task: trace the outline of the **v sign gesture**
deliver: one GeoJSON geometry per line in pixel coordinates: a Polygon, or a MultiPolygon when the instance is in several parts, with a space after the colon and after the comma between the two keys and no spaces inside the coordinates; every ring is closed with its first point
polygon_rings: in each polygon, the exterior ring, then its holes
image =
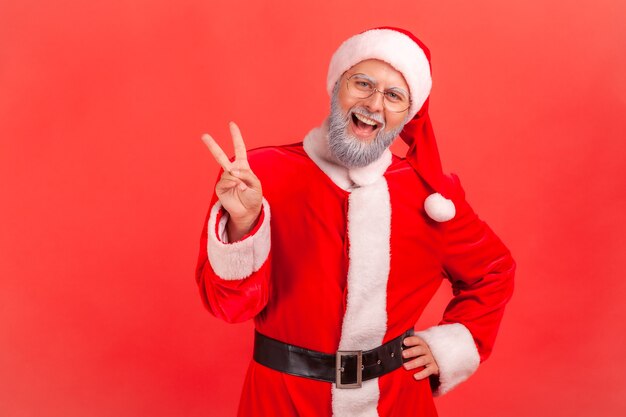
{"type": "Polygon", "coordinates": [[[235,159],[231,162],[223,150],[209,134],[202,135],[202,139],[209,149],[215,159],[224,171],[216,185],[216,194],[221,204],[230,216],[227,227],[230,242],[240,239],[253,228],[260,213],[262,205],[262,189],[260,181],[252,171],[248,163],[246,148],[239,127],[232,121],[229,125],[235,153],[235,159]]]}

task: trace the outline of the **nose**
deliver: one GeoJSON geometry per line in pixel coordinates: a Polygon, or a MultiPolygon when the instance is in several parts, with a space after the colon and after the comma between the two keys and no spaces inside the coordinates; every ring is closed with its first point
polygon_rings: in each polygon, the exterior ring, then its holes
{"type": "Polygon", "coordinates": [[[365,99],[365,105],[369,111],[374,112],[384,112],[384,97],[382,92],[375,90],[371,96],[365,99]]]}

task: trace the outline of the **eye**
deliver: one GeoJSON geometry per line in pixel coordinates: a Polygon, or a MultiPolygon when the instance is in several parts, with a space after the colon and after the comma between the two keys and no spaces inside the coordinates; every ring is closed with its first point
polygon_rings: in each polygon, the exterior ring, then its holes
{"type": "Polygon", "coordinates": [[[386,98],[392,102],[398,102],[403,101],[403,97],[397,93],[392,91],[387,91],[389,92],[385,92],[385,96],[388,97],[386,98]]]}
{"type": "Polygon", "coordinates": [[[358,90],[367,92],[372,91],[374,87],[372,83],[365,79],[356,77],[358,78],[352,78],[352,85],[358,90]]]}
{"type": "Polygon", "coordinates": [[[366,78],[362,77],[358,76],[351,77],[349,83],[352,88],[356,91],[360,91],[366,94],[371,93],[375,86],[366,78]]]}

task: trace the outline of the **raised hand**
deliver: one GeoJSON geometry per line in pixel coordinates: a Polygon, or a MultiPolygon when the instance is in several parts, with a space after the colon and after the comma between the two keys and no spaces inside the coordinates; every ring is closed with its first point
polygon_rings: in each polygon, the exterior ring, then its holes
{"type": "Polygon", "coordinates": [[[228,223],[228,234],[231,241],[238,240],[251,230],[255,223],[261,210],[262,202],[262,189],[260,181],[252,171],[248,163],[246,147],[239,128],[233,121],[229,125],[235,153],[235,159],[231,162],[223,150],[209,134],[203,134],[202,139],[219,165],[225,170],[216,185],[215,191],[221,204],[230,216],[228,223]]]}

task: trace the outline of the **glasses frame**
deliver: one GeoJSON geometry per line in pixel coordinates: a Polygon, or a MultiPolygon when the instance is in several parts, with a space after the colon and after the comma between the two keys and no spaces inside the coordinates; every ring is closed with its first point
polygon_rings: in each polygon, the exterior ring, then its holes
{"type": "Polygon", "coordinates": [[[409,104],[405,109],[401,110],[393,110],[389,109],[386,105],[386,100],[385,91],[382,91],[374,87],[372,92],[368,96],[364,97],[359,97],[355,96],[351,89],[349,87],[349,83],[351,78],[357,75],[364,75],[371,79],[367,74],[361,73],[354,73],[348,76],[346,72],[346,86],[347,90],[352,97],[356,99],[365,99],[370,98],[373,94],[377,92],[381,94],[383,98],[383,105],[384,109],[393,113],[402,113],[408,110],[411,107],[412,101],[409,97],[409,104]]]}

